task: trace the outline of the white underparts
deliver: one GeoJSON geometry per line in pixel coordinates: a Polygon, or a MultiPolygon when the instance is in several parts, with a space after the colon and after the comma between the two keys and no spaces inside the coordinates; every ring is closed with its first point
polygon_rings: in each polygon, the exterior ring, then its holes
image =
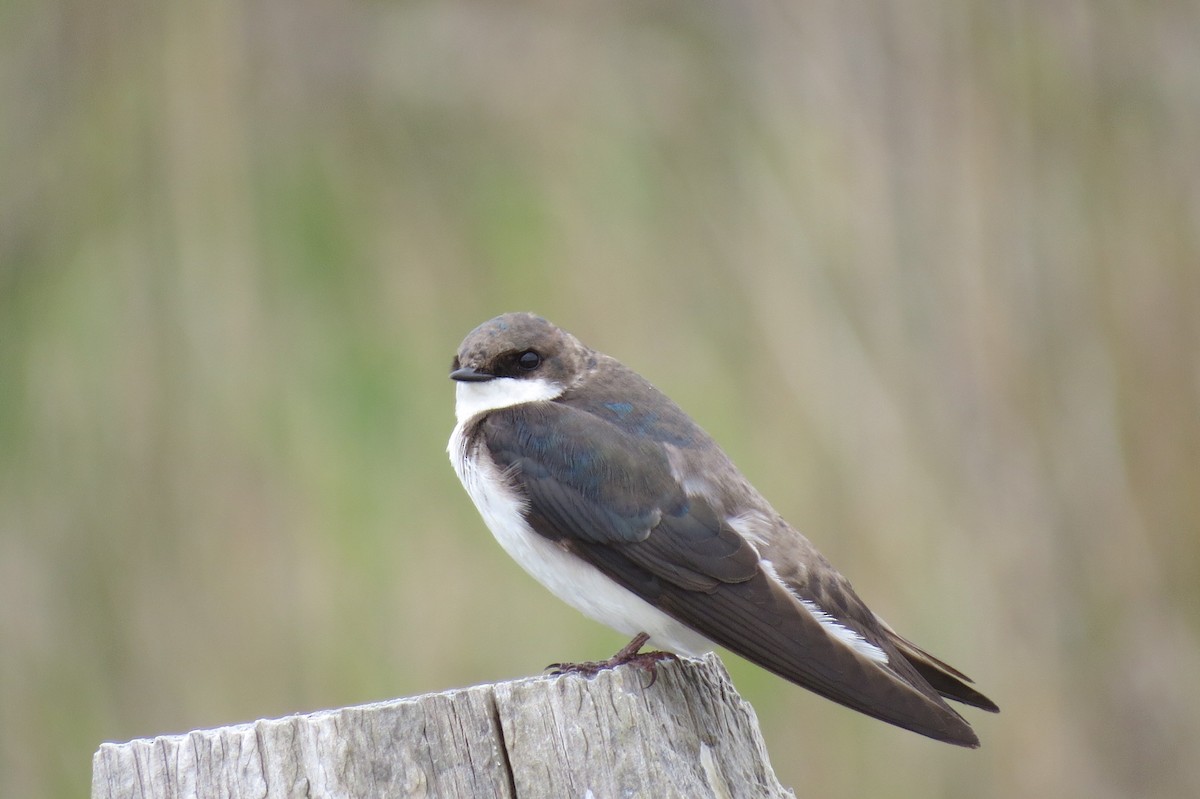
{"type": "MultiPolygon", "coordinates": [[[[478,414],[526,403],[553,400],[561,395],[564,387],[543,379],[497,378],[481,382],[458,382],[456,388],[456,425],[447,448],[455,470],[494,537],[514,560],[555,595],[593,619],[627,635],[648,632],[651,645],[688,655],[700,655],[715,648],[713,643],[608,578],[596,568],[534,531],[524,519],[524,502],[483,448],[468,449],[470,443],[463,434],[469,422],[478,414]]],[[[762,559],[759,564],[768,575],[795,596],[801,605],[832,637],[875,662],[887,664],[887,654],[854,630],[845,626],[814,602],[796,595],[780,578],[770,560],[762,559]]],[[[755,513],[729,518],[728,523],[758,549],[764,542],[762,530],[768,520],[755,513]]]]}
{"type": "Polygon", "coordinates": [[[483,383],[459,383],[456,410],[459,420],[450,439],[448,451],[455,470],[486,524],[502,547],[521,567],[558,597],[589,617],[631,637],[642,631],[650,635],[649,645],[685,655],[698,656],[715,648],[713,643],[607,577],[601,571],[533,530],[525,520],[524,501],[483,447],[472,447],[463,432],[476,413],[526,402],[551,399],[562,391],[547,383],[499,378],[483,383]],[[488,391],[486,387],[502,382],[509,386],[488,391]],[[525,386],[541,386],[537,391],[525,386]]]}

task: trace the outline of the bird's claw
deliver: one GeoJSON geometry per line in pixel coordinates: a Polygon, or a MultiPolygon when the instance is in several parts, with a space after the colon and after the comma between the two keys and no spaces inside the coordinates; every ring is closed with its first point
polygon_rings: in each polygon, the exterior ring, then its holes
{"type": "Polygon", "coordinates": [[[640,634],[608,660],[576,663],[552,663],[545,668],[554,676],[568,674],[580,674],[588,678],[592,678],[602,671],[624,665],[629,665],[650,673],[651,679],[643,688],[652,687],[657,678],[657,665],[664,660],[678,660],[677,656],[672,653],[663,651],[640,652],[641,647],[645,644],[649,637],[645,632],[640,634]]]}

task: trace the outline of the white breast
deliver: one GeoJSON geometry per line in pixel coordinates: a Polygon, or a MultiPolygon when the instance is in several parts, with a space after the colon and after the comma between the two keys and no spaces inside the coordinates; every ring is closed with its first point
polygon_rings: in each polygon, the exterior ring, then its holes
{"type": "MultiPolygon", "coordinates": [[[[534,531],[523,518],[524,501],[506,479],[483,447],[471,445],[464,435],[465,428],[480,411],[481,397],[471,394],[470,389],[486,387],[503,379],[482,383],[462,383],[458,384],[457,423],[447,448],[454,469],[490,530],[505,551],[532,576],[557,596],[589,617],[631,637],[643,631],[650,635],[650,645],[687,655],[697,656],[716,648],[713,643],[614,582],[597,569],[534,531]]],[[[502,389],[491,389],[488,399],[510,398],[513,392],[506,393],[502,389]]],[[[505,402],[503,407],[520,402],[505,402]]]]}

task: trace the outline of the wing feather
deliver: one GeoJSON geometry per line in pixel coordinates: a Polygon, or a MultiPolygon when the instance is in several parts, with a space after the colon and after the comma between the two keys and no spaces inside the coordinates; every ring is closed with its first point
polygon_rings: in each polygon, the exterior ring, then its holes
{"type": "MultiPolygon", "coordinates": [[[[636,595],[730,650],[825,697],[885,721],[958,745],[978,746],[978,740],[965,721],[944,702],[885,635],[862,624],[862,634],[890,655],[885,666],[832,635],[762,563],[755,547],[724,520],[718,510],[702,497],[688,496],[674,478],[662,444],[601,416],[565,404],[543,402],[502,409],[482,420],[480,430],[489,453],[527,500],[527,521],[538,534],[558,542],[636,595]]],[[[676,423],[671,432],[682,440],[688,434],[676,423]]]]}

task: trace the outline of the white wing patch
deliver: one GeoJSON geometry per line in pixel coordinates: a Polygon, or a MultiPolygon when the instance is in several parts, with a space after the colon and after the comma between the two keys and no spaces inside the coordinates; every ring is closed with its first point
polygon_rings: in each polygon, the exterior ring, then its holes
{"type": "Polygon", "coordinates": [[[883,664],[888,664],[888,656],[883,650],[868,641],[858,632],[839,623],[836,619],[810,600],[800,599],[801,604],[826,630],[861,654],[876,662],[883,664]]]}
{"type": "MultiPolygon", "coordinates": [[[[858,632],[840,623],[837,619],[811,600],[799,596],[789,589],[789,593],[796,597],[799,602],[828,633],[857,652],[873,661],[883,664],[888,664],[888,656],[882,649],[868,641],[858,632]]],[[[788,587],[779,576],[771,561],[764,559],[759,563],[769,577],[785,587],[788,587]]]]}
{"type": "MultiPolygon", "coordinates": [[[[726,523],[751,544],[756,552],[761,552],[762,548],[766,546],[771,528],[771,523],[764,515],[757,511],[751,510],[726,518],[726,523]]],[[[782,583],[775,571],[770,561],[761,561],[773,578],[782,583]]]]}
{"type": "Polygon", "coordinates": [[[703,473],[691,468],[686,453],[680,448],[670,444],[664,444],[664,450],[667,457],[672,476],[681,487],[688,497],[702,497],[714,492],[710,482],[703,473]]]}

